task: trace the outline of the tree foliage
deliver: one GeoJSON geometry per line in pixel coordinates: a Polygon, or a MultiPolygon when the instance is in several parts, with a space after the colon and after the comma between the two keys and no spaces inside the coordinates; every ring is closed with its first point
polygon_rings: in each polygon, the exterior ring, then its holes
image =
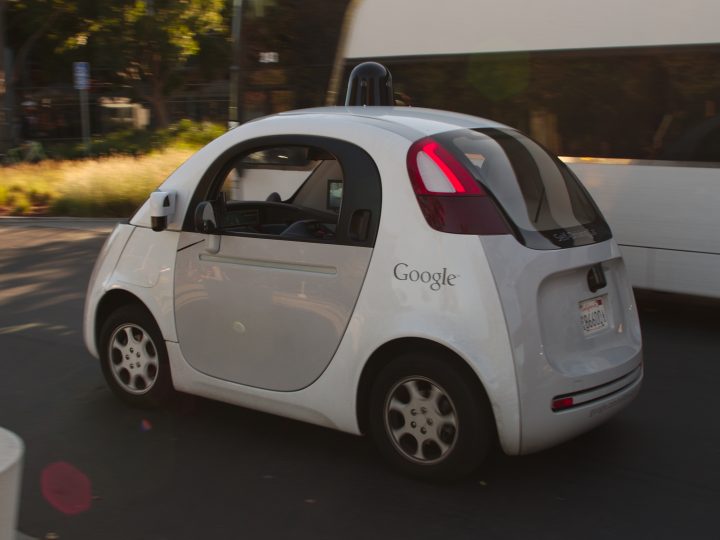
{"type": "Polygon", "coordinates": [[[80,60],[91,61],[93,79],[97,82],[131,87],[137,96],[152,103],[157,123],[162,127],[168,124],[166,100],[169,93],[181,83],[183,70],[191,59],[199,54],[202,46],[213,49],[216,54],[205,57],[206,69],[213,66],[224,75],[227,71],[228,38],[229,0],[104,0],[100,2],[89,0],[11,0],[8,5],[9,46],[15,51],[15,79],[20,85],[29,86],[29,64],[42,65],[42,69],[33,73],[33,83],[45,82],[37,78],[46,78],[48,82],[67,81],[71,75],[70,62],[80,60]]]}
{"type": "MultiPolygon", "coordinates": [[[[230,27],[234,0],[0,0],[7,5],[7,43],[15,58],[14,78],[18,103],[23,99],[23,88],[44,88],[59,84],[67,87],[72,81],[72,61],[90,62],[93,89],[146,101],[153,106],[153,121],[160,127],[168,124],[167,99],[183,85],[227,79],[231,63],[230,27]]],[[[252,72],[257,72],[254,81],[261,81],[261,91],[279,88],[263,78],[264,69],[283,71],[284,87],[279,89],[294,97],[286,102],[290,107],[321,105],[332,65],[340,25],[348,0],[243,0],[241,75],[246,82],[252,72]],[[257,59],[260,51],[278,51],[281,63],[274,66],[261,65],[257,59]]]]}
{"type": "Polygon", "coordinates": [[[221,41],[226,40],[228,31],[224,16],[225,0],[167,0],[145,1],[107,0],[95,5],[95,13],[86,19],[84,29],[75,36],[71,36],[64,42],[67,48],[77,48],[87,44],[93,48],[100,63],[108,68],[110,77],[133,87],[139,95],[148,100],[153,106],[158,123],[162,128],[168,124],[166,97],[181,81],[180,74],[190,58],[199,53],[201,40],[211,37],[221,41]]]}
{"type": "Polygon", "coordinates": [[[48,80],[55,80],[60,63],[51,60],[53,56],[61,53],[61,46],[67,35],[73,35],[82,23],[81,13],[89,8],[92,3],[74,0],[10,0],[7,4],[7,32],[6,45],[14,51],[14,61],[13,78],[18,84],[27,85],[31,83],[29,65],[33,54],[45,56],[43,67],[47,70],[48,80]]]}

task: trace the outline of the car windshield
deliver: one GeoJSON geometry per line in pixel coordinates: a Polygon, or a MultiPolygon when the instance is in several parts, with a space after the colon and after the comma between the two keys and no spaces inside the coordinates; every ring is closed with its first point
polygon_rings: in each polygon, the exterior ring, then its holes
{"type": "Polygon", "coordinates": [[[590,197],[570,169],[563,163],[529,138],[512,129],[485,128],[473,130],[458,130],[442,134],[436,138],[460,159],[477,180],[497,201],[512,223],[520,240],[529,247],[536,249],[550,249],[590,244],[611,238],[610,230],[590,197]]]}

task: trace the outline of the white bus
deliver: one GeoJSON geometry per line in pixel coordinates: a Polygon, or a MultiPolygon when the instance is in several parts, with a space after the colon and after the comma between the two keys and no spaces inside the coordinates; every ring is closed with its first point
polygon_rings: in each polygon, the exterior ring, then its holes
{"type": "MultiPolygon", "coordinates": [[[[719,0],[544,0],[536,3],[529,0],[351,0],[339,56],[346,75],[353,66],[368,59],[384,63],[392,73],[397,99],[411,105],[458,111],[497,120],[523,130],[566,161],[589,190],[607,218],[620,245],[635,287],[720,298],[720,24],[719,0]]],[[[328,100],[343,103],[345,77],[337,69],[331,85],[328,100]]]]}

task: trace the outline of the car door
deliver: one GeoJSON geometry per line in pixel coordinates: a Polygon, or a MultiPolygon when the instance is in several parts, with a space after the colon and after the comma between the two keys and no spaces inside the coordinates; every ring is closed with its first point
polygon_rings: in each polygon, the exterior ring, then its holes
{"type": "Polygon", "coordinates": [[[381,205],[381,187],[377,168],[367,152],[347,142],[319,137],[290,136],[255,139],[225,153],[208,171],[192,199],[179,244],[175,273],[175,314],[179,344],[185,359],[197,370],[214,377],[250,386],[281,391],[298,390],[311,384],[327,368],[345,332],[364,281],[376,237],[381,205]],[[193,215],[197,208],[210,215],[211,235],[198,232],[193,215]]]}

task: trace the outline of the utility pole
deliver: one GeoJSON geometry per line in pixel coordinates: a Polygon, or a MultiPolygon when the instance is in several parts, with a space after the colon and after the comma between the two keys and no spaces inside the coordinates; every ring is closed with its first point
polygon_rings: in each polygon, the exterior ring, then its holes
{"type": "Polygon", "coordinates": [[[338,93],[341,87],[342,83],[341,79],[344,66],[344,59],[348,34],[356,11],[362,0],[350,0],[345,12],[341,29],[330,79],[325,101],[325,106],[332,106],[337,105],[338,93]]]}
{"type": "Polygon", "coordinates": [[[231,129],[239,125],[242,121],[242,115],[240,97],[240,91],[241,47],[240,42],[241,34],[242,0],[233,0],[233,5],[231,35],[232,44],[230,74],[229,103],[229,110],[228,127],[231,129]]]}

